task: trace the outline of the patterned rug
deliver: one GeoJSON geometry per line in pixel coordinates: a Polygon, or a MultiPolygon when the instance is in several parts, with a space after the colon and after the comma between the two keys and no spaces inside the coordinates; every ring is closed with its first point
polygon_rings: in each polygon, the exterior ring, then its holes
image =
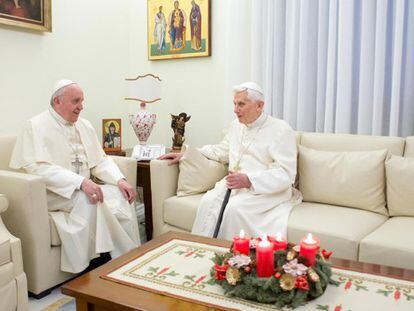
{"type": "Polygon", "coordinates": [[[74,298],[70,297],[63,297],[43,310],[44,311],[75,311],[76,309],[76,303],[74,298]]]}
{"type": "MultiPolygon", "coordinates": [[[[102,277],[117,282],[189,301],[195,302],[209,306],[227,309],[248,310],[276,310],[273,306],[224,296],[222,288],[211,281],[210,270],[215,252],[226,252],[227,249],[215,246],[175,239],[133,260],[102,277]]],[[[339,286],[329,286],[323,296],[295,310],[355,311],[360,310],[414,310],[414,283],[406,281],[344,270],[334,269],[333,278],[340,282],[339,286]]]]}

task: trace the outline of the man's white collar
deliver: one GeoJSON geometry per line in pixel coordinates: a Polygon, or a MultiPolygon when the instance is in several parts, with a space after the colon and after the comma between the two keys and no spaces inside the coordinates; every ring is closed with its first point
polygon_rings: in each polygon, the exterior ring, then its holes
{"type": "Polygon", "coordinates": [[[266,118],[266,117],[265,113],[262,112],[260,116],[254,121],[252,123],[246,124],[246,127],[250,129],[253,128],[260,126],[265,122],[266,118]]]}
{"type": "Polygon", "coordinates": [[[71,123],[63,118],[63,117],[58,114],[53,108],[54,107],[49,107],[49,111],[56,120],[63,125],[72,125],[72,123],[71,123]]]}

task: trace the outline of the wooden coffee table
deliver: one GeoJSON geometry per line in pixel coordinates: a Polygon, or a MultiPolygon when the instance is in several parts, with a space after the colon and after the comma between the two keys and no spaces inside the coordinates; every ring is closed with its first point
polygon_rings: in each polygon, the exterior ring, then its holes
{"type": "MultiPolygon", "coordinates": [[[[162,295],[124,285],[108,280],[101,278],[100,276],[108,273],[123,264],[173,239],[178,239],[225,247],[229,247],[231,242],[196,236],[190,234],[174,232],[170,232],[160,236],[120,257],[107,263],[106,264],[63,285],[61,289],[63,294],[71,296],[76,298],[76,303],[77,311],[88,310],[202,310],[216,310],[213,308],[162,295]]],[[[414,271],[405,269],[386,267],[381,265],[361,263],[353,261],[333,258],[332,261],[335,267],[390,277],[405,280],[414,281],[414,271]]]]}

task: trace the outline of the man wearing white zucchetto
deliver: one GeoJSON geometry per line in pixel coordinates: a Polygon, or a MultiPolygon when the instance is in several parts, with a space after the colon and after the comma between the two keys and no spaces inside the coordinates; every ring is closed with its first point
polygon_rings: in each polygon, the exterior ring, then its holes
{"type": "Polygon", "coordinates": [[[119,256],[140,244],[137,220],[132,205],[136,196],[135,189],[127,183],[125,178],[113,160],[104,153],[100,145],[94,129],[88,121],[79,117],[84,105],[84,96],[81,87],[75,82],[68,80],[61,80],[55,85],[50,102],[51,107],[28,121],[22,133],[17,139],[10,163],[11,168],[24,170],[29,173],[43,177],[47,188],[47,197],[49,213],[55,223],[61,242],[61,271],[77,273],[85,269],[91,260],[101,253],[110,252],[112,258],[119,256]],[[99,185],[90,179],[92,174],[107,184],[99,185]]]}
{"type": "MultiPolygon", "coordinates": [[[[213,236],[220,208],[227,189],[232,189],[231,195],[225,210],[218,237],[230,240],[243,229],[251,236],[274,235],[278,232],[286,235],[288,217],[292,207],[301,202],[301,194],[291,186],[295,182],[297,153],[295,133],[286,122],[267,115],[263,112],[264,102],[263,89],[254,82],[247,82],[234,87],[234,112],[237,118],[231,124],[228,132],[223,141],[215,145],[207,145],[198,149],[203,155],[209,159],[229,164],[229,174],[219,182],[203,196],[198,207],[196,218],[192,229],[192,233],[205,236],[213,236]]],[[[171,159],[170,164],[179,162],[183,153],[163,155],[160,159],[171,159]]]]}

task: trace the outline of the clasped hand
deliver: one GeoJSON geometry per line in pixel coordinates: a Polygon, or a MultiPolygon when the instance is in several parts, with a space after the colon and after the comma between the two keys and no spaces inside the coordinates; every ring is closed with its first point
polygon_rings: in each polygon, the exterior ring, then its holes
{"type": "Polygon", "coordinates": [[[243,173],[241,173],[229,171],[229,173],[226,178],[226,184],[228,189],[234,189],[249,188],[251,187],[251,183],[247,175],[243,173]]]}
{"type": "MultiPolygon", "coordinates": [[[[100,186],[95,183],[91,180],[85,178],[81,185],[81,189],[88,197],[91,204],[96,204],[99,202],[103,202],[104,198],[102,190],[100,186]]],[[[129,185],[125,179],[118,180],[118,186],[122,194],[127,201],[131,204],[135,200],[136,196],[136,192],[134,188],[130,185],[129,185]]]]}
{"type": "Polygon", "coordinates": [[[101,188],[95,183],[92,180],[85,178],[82,183],[80,188],[87,196],[88,197],[91,204],[96,204],[99,202],[103,203],[103,193],[101,188]]]}

